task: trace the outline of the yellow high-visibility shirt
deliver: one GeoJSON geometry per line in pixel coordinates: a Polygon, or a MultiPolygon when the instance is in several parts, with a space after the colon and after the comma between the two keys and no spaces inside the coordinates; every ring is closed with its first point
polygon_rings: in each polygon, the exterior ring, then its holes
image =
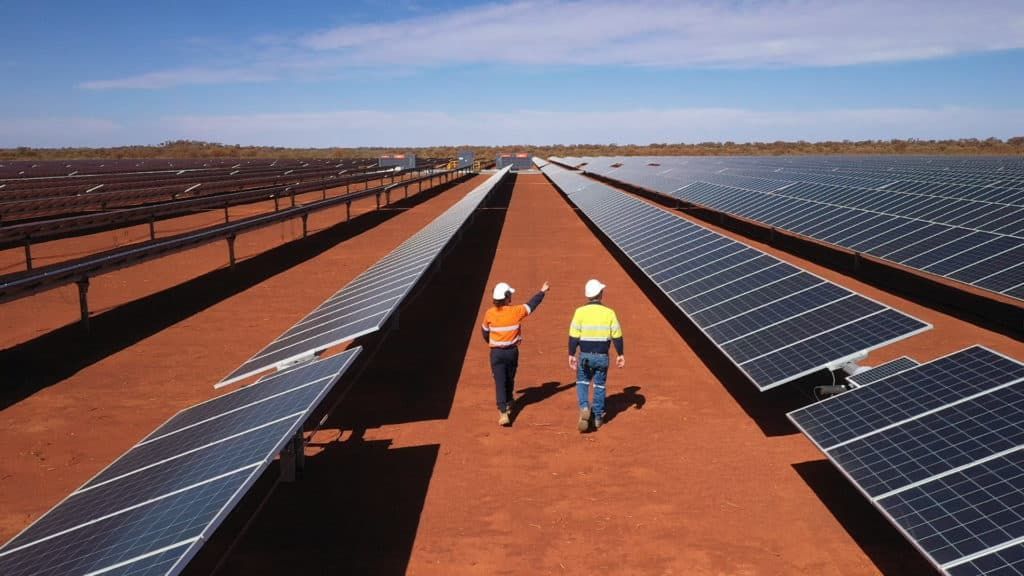
{"type": "Polygon", "coordinates": [[[607,353],[610,342],[614,341],[618,352],[623,353],[622,341],[623,337],[622,330],[614,310],[600,303],[590,303],[576,309],[569,328],[569,354],[574,356],[577,346],[582,352],[607,353]]]}

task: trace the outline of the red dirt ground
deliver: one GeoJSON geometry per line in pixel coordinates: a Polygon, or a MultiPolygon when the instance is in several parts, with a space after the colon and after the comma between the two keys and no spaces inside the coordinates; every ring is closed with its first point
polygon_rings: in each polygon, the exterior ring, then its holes
{"type": "MultiPolygon", "coordinates": [[[[542,175],[519,175],[506,210],[501,193],[479,212],[461,243],[402,312],[398,329],[379,339],[380,350],[353,379],[353,390],[311,442],[303,481],[280,485],[224,563],[221,573],[494,574],[927,574],[931,568],[783,416],[809,401],[790,386],[760,394],[674,314],[664,315],[542,175]],[[585,281],[595,275],[608,285],[605,302],[617,310],[626,335],[627,367],[609,375],[609,423],[597,433],[578,434],[572,374],[566,364],[566,328],[585,281]],[[547,279],[553,287],[534,317],[527,319],[516,392],[521,407],[512,428],[499,428],[486,350],[477,329],[494,282],[508,281],[523,302],[547,279]]],[[[48,354],[58,375],[16,384],[0,420],[0,542],[8,539],[180,408],[215,394],[209,386],[480,182],[479,177],[325,248],[255,257],[219,277],[160,300],[163,289],[226,264],[226,248],[216,245],[111,274],[93,283],[94,329],[113,336],[126,329],[132,336],[116,345],[87,344],[79,351],[72,336],[53,340],[65,346],[48,354]],[[220,297],[191,307],[174,299],[208,291],[220,297]],[[160,317],[153,327],[121,310],[160,317]],[[131,308],[137,298],[153,304],[131,308]]],[[[923,362],[975,343],[1024,359],[1024,344],[755,243],[749,243],[936,325],[934,330],[874,352],[865,363],[875,365],[904,353],[923,362]]],[[[77,300],[71,296],[47,294],[0,306],[1,346],[30,346],[77,316],[77,300]]],[[[295,231],[284,226],[250,234],[248,255],[275,245],[295,231]]]]}

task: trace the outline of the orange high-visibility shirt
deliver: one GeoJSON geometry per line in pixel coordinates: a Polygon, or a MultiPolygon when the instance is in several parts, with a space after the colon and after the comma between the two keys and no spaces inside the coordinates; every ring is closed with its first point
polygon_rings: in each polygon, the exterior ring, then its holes
{"type": "Polygon", "coordinates": [[[522,340],[520,321],[531,313],[529,305],[524,304],[489,308],[485,314],[482,329],[488,333],[489,346],[493,348],[499,348],[515,346],[522,340]]]}

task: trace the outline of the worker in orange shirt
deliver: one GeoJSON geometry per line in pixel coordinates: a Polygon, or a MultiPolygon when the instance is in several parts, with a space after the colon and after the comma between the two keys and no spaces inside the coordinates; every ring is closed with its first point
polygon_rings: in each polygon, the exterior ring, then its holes
{"type": "Polygon", "coordinates": [[[494,306],[486,311],[481,329],[483,337],[490,347],[490,362],[495,382],[497,407],[500,413],[498,425],[510,427],[515,375],[518,365],[519,350],[518,346],[522,339],[521,321],[537,309],[549,288],[548,282],[544,283],[539,292],[524,305],[511,305],[512,296],[515,291],[510,285],[500,281],[494,288],[492,295],[494,306]]]}

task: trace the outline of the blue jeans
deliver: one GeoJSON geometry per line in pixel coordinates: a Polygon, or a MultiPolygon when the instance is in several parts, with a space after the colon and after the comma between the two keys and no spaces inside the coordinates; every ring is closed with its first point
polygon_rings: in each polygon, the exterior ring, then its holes
{"type": "Polygon", "coordinates": [[[593,380],[594,388],[592,413],[598,418],[604,418],[604,413],[606,392],[605,387],[609,365],[609,358],[608,354],[588,353],[581,353],[578,358],[577,377],[577,395],[580,409],[588,408],[589,389],[591,380],[593,380]]]}

